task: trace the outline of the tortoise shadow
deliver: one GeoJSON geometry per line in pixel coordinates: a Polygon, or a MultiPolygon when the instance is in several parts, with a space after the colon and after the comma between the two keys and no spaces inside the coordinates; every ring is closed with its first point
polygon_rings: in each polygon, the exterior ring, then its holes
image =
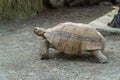
{"type": "Polygon", "coordinates": [[[57,59],[57,60],[61,59],[67,61],[82,61],[86,62],[84,61],[94,63],[98,63],[98,60],[95,56],[88,54],[74,55],[69,55],[64,53],[60,53],[56,54],[55,53],[51,55],[50,55],[52,59],[57,59]]]}

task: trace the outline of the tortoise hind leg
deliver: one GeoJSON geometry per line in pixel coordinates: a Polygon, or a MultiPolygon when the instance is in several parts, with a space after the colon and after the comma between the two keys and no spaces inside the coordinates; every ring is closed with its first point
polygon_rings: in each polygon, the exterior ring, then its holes
{"type": "Polygon", "coordinates": [[[93,55],[97,58],[99,63],[107,63],[108,62],[107,57],[100,51],[102,50],[95,50],[91,52],[92,54],[93,55]]]}
{"type": "Polygon", "coordinates": [[[41,45],[42,49],[41,47],[41,53],[40,53],[42,61],[44,59],[49,59],[49,50],[48,52],[49,46],[49,42],[45,39],[41,41],[41,45]]]}

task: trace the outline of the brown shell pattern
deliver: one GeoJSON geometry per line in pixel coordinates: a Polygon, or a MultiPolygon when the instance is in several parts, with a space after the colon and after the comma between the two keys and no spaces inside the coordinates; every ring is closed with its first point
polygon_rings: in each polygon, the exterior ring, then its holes
{"type": "Polygon", "coordinates": [[[50,43],[58,50],[64,52],[68,54],[77,54],[82,52],[83,51],[92,50],[101,49],[101,51],[104,47],[104,41],[105,41],[103,36],[95,29],[88,25],[84,24],[78,25],[70,24],[66,24],[62,23],[64,24],[60,24],[50,29],[49,28],[45,34],[45,36],[50,43]]]}

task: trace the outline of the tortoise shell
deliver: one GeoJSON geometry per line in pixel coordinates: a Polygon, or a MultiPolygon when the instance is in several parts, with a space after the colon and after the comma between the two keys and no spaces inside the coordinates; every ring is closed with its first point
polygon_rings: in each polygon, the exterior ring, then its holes
{"type": "Polygon", "coordinates": [[[105,40],[103,36],[95,29],[90,26],[90,25],[78,23],[77,24],[75,23],[62,23],[50,29],[47,29],[45,34],[44,35],[49,42],[58,50],[65,53],[70,54],[78,54],[84,51],[99,50],[97,49],[102,50],[104,49],[104,42],[105,40]]]}

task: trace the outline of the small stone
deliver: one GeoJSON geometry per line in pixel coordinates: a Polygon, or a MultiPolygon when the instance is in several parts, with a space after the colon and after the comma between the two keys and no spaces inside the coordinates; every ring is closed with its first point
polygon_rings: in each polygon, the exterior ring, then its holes
{"type": "Polygon", "coordinates": [[[36,73],[33,72],[29,73],[29,75],[36,75],[34,74],[36,73]]]}
{"type": "Polygon", "coordinates": [[[12,70],[7,71],[11,74],[14,74],[16,72],[12,70]]]}

